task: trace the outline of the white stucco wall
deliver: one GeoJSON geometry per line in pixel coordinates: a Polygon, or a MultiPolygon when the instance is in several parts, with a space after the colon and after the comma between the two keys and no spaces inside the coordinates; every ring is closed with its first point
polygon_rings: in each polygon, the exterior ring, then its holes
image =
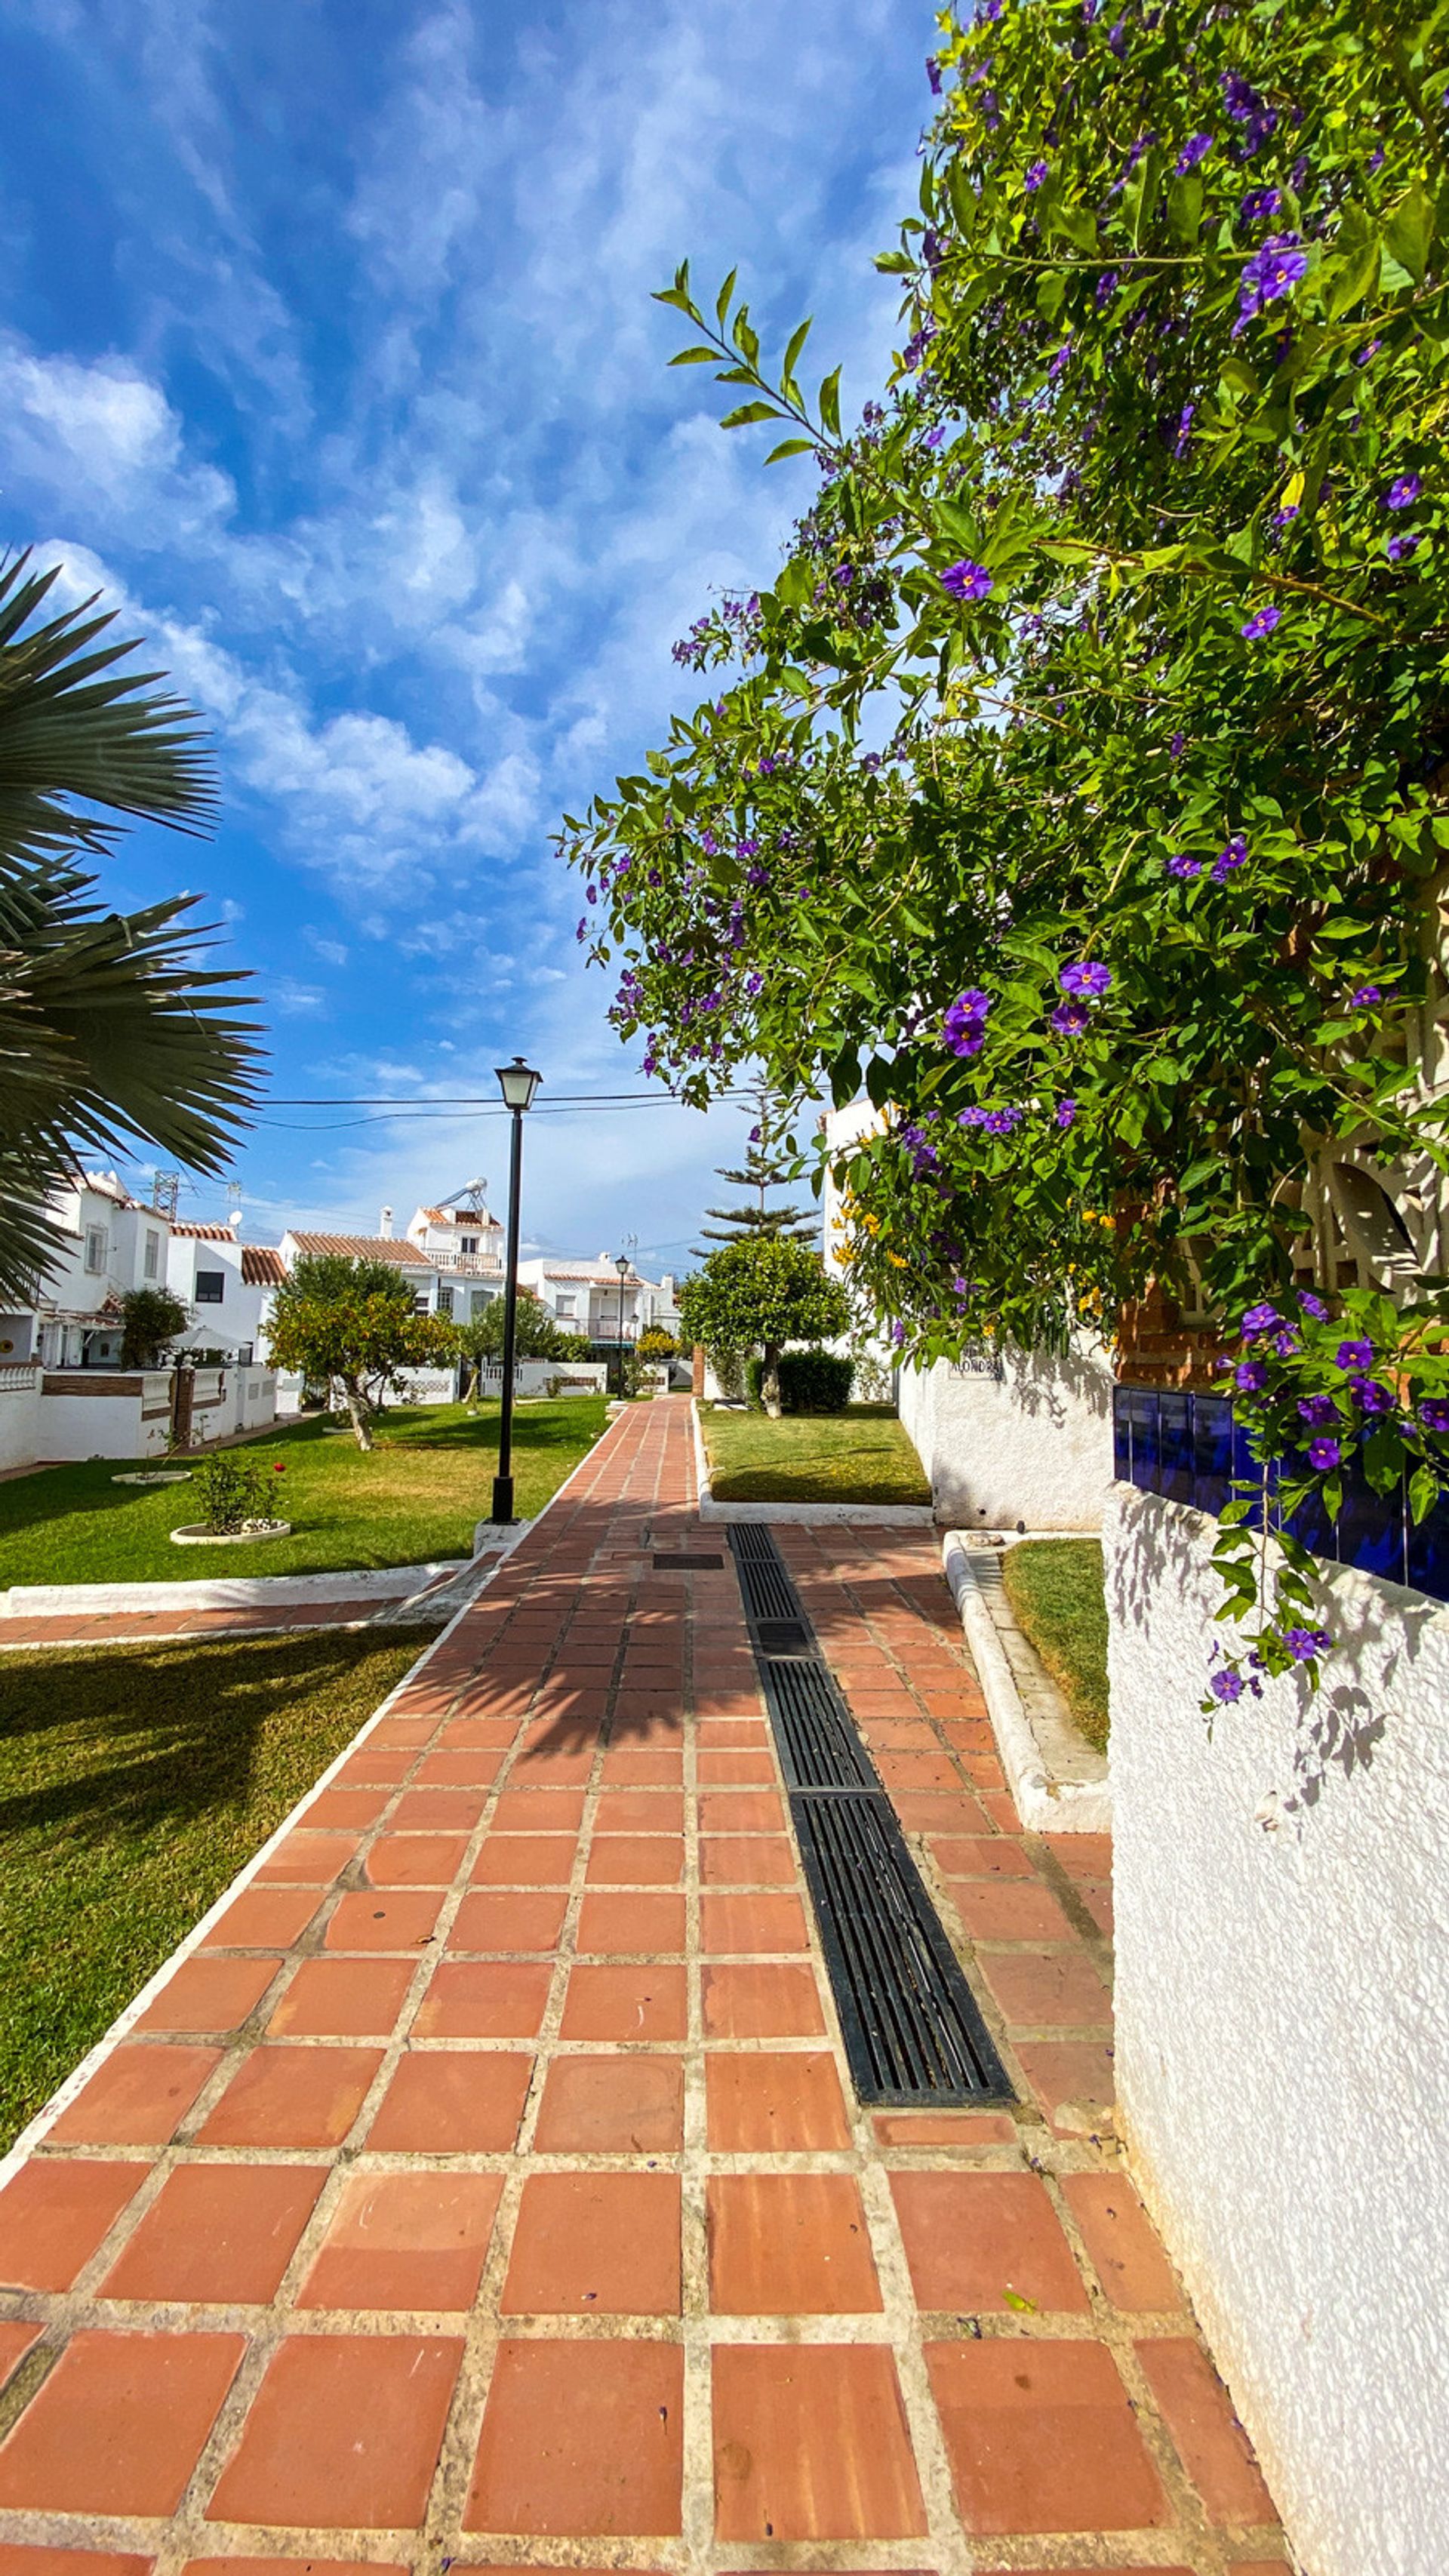
{"type": "Polygon", "coordinates": [[[39,1367],[0,1366],[0,1471],[32,1463],[37,1455],[37,1427],[41,1403],[39,1367]]]}
{"type": "Polygon", "coordinates": [[[1116,1485],[1107,1514],[1117,1941],[1118,2096],[1132,2167],[1183,2274],[1308,2576],[1441,2576],[1449,2558],[1449,1608],[1347,1569],[1324,1569],[1326,1617],[1341,1638],[1317,1700],[1288,1678],[1207,1721],[1199,1714],[1219,1593],[1206,1565],[1215,1525],[1193,1511],[1116,1485]]]}
{"type": "Polygon", "coordinates": [[[1040,1354],[982,1352],[979,1365],[937,1363],[926,1371],[901,1368],[898,1399],[900,1416],[931,1480],[937,1519],[949,1526],[1097,1529],[1112,1478],[1111,1372],[1105,1352],[1085,1345],[1060,1359],[1040,1354]]]}

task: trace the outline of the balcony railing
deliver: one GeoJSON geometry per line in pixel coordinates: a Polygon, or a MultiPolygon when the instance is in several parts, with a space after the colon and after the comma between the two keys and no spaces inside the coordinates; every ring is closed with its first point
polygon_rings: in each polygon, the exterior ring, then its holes
{"type": "Polygon", "coordinates": [[[491,1254],[473,1254],[447,1250],[431,1251],[417,1247],[419,1262],[439,1271],[497,1278],[502,1278],[503,1266],[501,1258],[491,1254]]]}
{"type": "MultiPolygon", "coordinates": [[[[1263,1471],[1249,1453],[1246,1435],[1227,1398],[1183,1391],[1118,1384],[1114,1389],[1114,1469],[1118,1479],[1215,1516],[1222,1511],[1235,1481],[1262,1487],[1263,1471]]],[[[1316,1555],[1409,1587],[1439,1600],[1449,1600],[1449,1502],[1440,1502],[1420,1524],[1412,1522],[1404,1480],[1387,1494],[1377,1493],[1357,1466],[1345,1471],[1342,1508],[1333,1521],[1316,1499],[1293,1514],[1285,1524],[1289,1533],[1316,1555]]],[[[1275,1500],[1280,1478],[1271,1468],[1266,1482],[1269,1531],[1284,1525],[1275,1500]]],[[[1261,1509],[1255,1506],[1249,1525],[1261,1525],[1261,1509]]]]}

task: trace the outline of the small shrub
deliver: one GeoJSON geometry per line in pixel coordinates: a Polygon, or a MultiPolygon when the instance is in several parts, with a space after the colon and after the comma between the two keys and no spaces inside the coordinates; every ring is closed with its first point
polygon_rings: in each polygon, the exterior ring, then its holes
{"type": "Polygon", "coordinates": [[[245,1452],[218,1452],[198,1463],[193,1478],[202,1508],[201,1515],[205,1528],[220,1535],[238,1533],[252,1525],[281,1517],[276,1480],[284,1471],[282,1461],[267,1461],[245,1452]]]}
{"type": "MultiPolygon", "coordinates": [[[[849,1405],[855,1365],[851,1358],[809,1349],[782,1353],[779,1363],[779,1373],[782,1411],[793,1414],[823,1414],[844,1412],[849,1405]]],[[[764,1366],[762,1357],[751,1357],[746,1372],[748,1399],[753,1409],[761,1409],[764,1366]]]]}

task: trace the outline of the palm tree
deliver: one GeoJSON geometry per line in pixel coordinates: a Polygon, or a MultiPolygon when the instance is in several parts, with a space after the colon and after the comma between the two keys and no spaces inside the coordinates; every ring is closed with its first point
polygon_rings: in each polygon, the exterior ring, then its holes
{"type": "Polygon", "coordinates": [[[60,568],[32,570],[28,552],[0,562],[0,1294],[26,1298],[55,1255],[55,1236],[45,1208],[53,1184],[81,1152],[102,1153],[135,1138],[157,1146],[165,1158],[207,1173],[223,1168],[256,1089],[260,1059],[255,1022],[237,1016],[240,978],[200,964],[210,928],[182,921],[200,899],[188,895],[121,916],[95,900],[99,880],[77,862],[107,857],[123,828],[93,807],[200,835],[217,811],[212,759],[191,708],[153,685],[165,675],[116,669],[137,645],[108,635],[115,612],[95,613],[96,596],[44,622],[34,623],[60,568]]]}

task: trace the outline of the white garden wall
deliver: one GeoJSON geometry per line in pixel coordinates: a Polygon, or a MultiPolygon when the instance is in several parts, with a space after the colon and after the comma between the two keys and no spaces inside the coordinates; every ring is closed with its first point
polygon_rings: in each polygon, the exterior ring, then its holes
{"type": "Polygon", "coordinates": [[[37,1455],[37,1429],[41,1400],[41,1373],[39,1365],[0,1363],[0,1472],[33,1463],[37,1455]]]}
{"type": "Polygon", "coordinates": [[[1449,1609],[1422,1596],[1343,1568],[1324,1568],[1326,1619],[1341,1637],[1318,1699],[1287,1678],[1208,1721],[1199,1713],[1219,1594],[1207,1564],[1216,1525],[1197,1513],[1119,1484],[1106,1514],[1117,1933],[1117,2075],[1121,2118],[1135,2175],[1180,2267],[1308,2576],[1441,2576],[1449,2557],[1449,1609]]]}
{"type": "Polygon", "coordinates": [[[1112,1480],[1111,1370],[1107,1355],[1096,1346],[1082,1346],[1063,1357],[984,1349],[975,1359],[899,1371],[898,1412],[931,1481],[936,1518],[948,1526],[1096,1530],[1112,1480]]]}

